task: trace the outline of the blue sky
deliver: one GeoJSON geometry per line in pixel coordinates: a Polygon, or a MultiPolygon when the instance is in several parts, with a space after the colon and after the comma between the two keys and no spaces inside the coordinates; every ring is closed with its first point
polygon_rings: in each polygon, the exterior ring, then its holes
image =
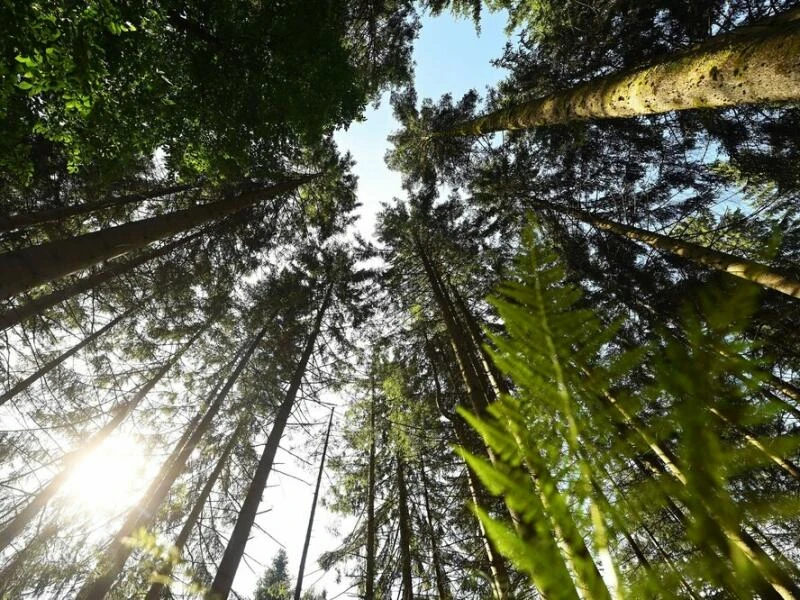
{"type": "MultiPolygon", "coordinates": [[[[504,14],[483,14],[479,36],[472,22],[447,15],[424,18],[419,38],[415,44],[415,77],[418,96],[437,99],[447,92],[458,98],[472,88],[482,93],[503,77],[503,72],[490,64],[491,60],[500,56],[507,41],[504,31],[506,21],[504,14]]],[[[243,594],[251,593],[263,568],[258,564],[268,565],[279,548],[278,543],[287,547],[290,572],[294,573],[299,561],[313,490],[310,484],[315,478],[315,466],[303,466],[287,452],[281,451],[276,459],[280,470],[293,476],[273,472],[263,500],[253,537],[247,547],[247,558],[238,571],[234,589],[243,594]],[[294,476],[304,479],[307,484],[298,481],[294,476]]],[[[350,151],[356,162],[354,173],[359,176],[358,195],[361,204],[359,230],[368,238],[373,232],[376,213],[382,203],[403,195],[399,174],[389,171],[383,160],[388,147],[387,136],[400,127],[393,117],[387,93],[378,109],[368,108],[364,122],[355,123],[346,131],[339,131],[335,137],[341,151],[350,151]]],[[[338,584],[333,574],[324,575],[317,570],[317,556],[336,547],[338,539],[329,530],[338,524],[342,536],[347,535],[349,524],[340,522],[319,506],[308,559],[305,582],[327,589],[329,598],[356,598],[354,591],[345,591],[352,583],[345,578],[338,584]]],[[[305,446],[292,435],[281,444],[316,461],[308,453],[315,443],[305,446]]],[[[326,422],[327,410],[312,410],[311,419],[326,422]]],[[[316,427],[321,441],[325,427],[316,427]]],[[[320,494],[325,495],[326,479],[320,494]]]]}
{"type": "MultiPolygon", "coordinates": [[[[507,40],[504,31],[506,20],[504,13],[491,14],[484,12],[481,22],[481,32],[477,35],[473,22],[463,19],[455,19],[448,14],[433,18],[424,17],[420,35],[415,44],[415,84],[419,100],[428,97],[436,99],[447,92],[457,99],[472,88],[483,95],[487,87],[493,85],[504,77],[504,71],[491,65],[490,60],[500,57],[507,40]]],[[[374,216],[381,203],[390,201],[393,196],[402,196],[399,174],[388,169],[384,163],[384,156],[388,147],[387,136],[401,127],[394,119],[386,93],[378,109],[368,108],[365,122],[352,124],[348,130],[338,132],[335,137],[340,149],[350,151],[357,163],[354,169],[359,178],[358,195],[363,206],[360,210],[360,231],[367,237],[374,230],[374,216]]]]}

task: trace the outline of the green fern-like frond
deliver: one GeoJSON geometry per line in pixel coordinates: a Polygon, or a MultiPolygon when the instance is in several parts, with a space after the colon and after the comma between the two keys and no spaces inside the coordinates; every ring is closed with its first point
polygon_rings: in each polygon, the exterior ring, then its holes
{"type": "Polygon", "coordinates": [[[783,477],[791,490],[798,451],[797,435],[776,433],[775,423],[781,409],[759,395],[765,368],[747,357],[754,352],[741,335],[755,302],[749,289],[723,297],[710,291],[699,312],[687,313],[681,333],[666,332],[632,351],[615,341],[619,325],[604,326],[602,316],[583,305],[581,291],[568,284],[557,253],[531,227],[523,238],[526,248],[513,275],[490,300],[505,325],[504,335],[491,335],[490,357],[513,384],[513,392],[496,400],[481,417],[462,412],[464,419],[482,436],[489,458],[458,451],[490,492],[503,497],[516,523],[514,528],[476,507],[476,513],[500,552],[524,572],[549,599],[556,584],[583,598],[706,597],[729,594],[739,597],[800,598],[789,563],[778,547],[765,551],[753,531],[796,523],[800,514],[792,494],[766,500],[750,489],[757,478],[783,477]],[[568,573],[568,581],[547,575],[553,572],[568,573]]]}

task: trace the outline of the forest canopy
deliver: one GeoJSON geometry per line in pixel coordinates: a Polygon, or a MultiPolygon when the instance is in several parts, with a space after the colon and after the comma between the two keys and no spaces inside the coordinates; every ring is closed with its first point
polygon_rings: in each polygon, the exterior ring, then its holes
{"type": "Polygon", "coordinates": [[[67,1],[41,0],[0,6],[0,598],[321,600],[336,597],[370,600],[613,600],[649,598],[800,600],[800,145],[800,8],[791,0],[497,0],[67,1]],[[508,41],[494,62],[506,75],[483,93],[419,97],[413,46],[430,15],[468,20],[478,32],[487,14],[504,15],[508,41]],[[387,99],[398,127],[386,141],[386,165],[402,177],[402,197],[383,197],[373,233],[358,227],[365,207],[353,157],[335,138],[387,99]],[[271,534],[258,521],[290,477],[308,484],[308,494],[291,498],[300,555],[253,556],[253,539],[271,534]],[[338,540],[317,559],[308,550],[322,512],[337,515],[338,540]],[[261,576],[253,589],[242,585],[242,572],[255,564],[261,576]],[[335,596],[325,591],[324,574],[344,589],[335,596]]]}

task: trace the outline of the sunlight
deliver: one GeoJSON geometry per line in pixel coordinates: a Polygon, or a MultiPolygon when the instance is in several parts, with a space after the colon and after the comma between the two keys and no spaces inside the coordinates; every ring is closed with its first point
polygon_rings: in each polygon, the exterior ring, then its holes
{"type": "Polygon", "coordinates": [[[126,508],[134,501],[141,489],[147,463],[142,445],[131,435],[121,435],[109,439],[80,462],[64,486],[64,496],[73,507],[79,511],[93,514],[102,513],[112,513],[126,508]]]}

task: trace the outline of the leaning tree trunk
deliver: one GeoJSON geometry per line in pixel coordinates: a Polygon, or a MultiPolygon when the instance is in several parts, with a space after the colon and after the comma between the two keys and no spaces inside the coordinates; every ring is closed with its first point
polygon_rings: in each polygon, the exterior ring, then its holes
{"type": "MultiPolygon", "coordinates": [[[[230,436],[230,440],[220,456],[214,469],[210,474],[183,525],[173,545],[182,552],[190,536],[202,513],[203,508],[238,441],[239,436],[247,423],[247,419],[242,419],[234,433],[230,436]]],[[[172,575],[173,563],[168,563],[160,568],[158,572],[159,577],[151,586],[144,600],[159,600],[165,587],[164,580],[172,575]]]]}
{"type": "Polygon", "coordinates": [[[609,231],[632,240],[643,242],[651,247],[669,252],[698,264],[748,280],[790,296],[800,299],[800,281],[760,263],[692,243],[617,222],[601,217],[581,209],[563,206],[540,200],[533,201],[534,207],[552,210],[572,217],[605,231],[609,231]]]}
{"type": "Polygon", "coordinates": [[[124,540],[132,535],[138,529],[149,525],[169,492],[172,485],[183,471],[186,463],[192,453],[218,413],[225,399],[267,331],[266,325],[248,346],[233,372],[223,386],[196,426],[190,425],[184,438],[175,448],[169,459],[164,463],[160,472],[147,491],[140,504],[133,508],[106,551],[100,565],[100,575],[86,584],[77,595],[77,600],[91,600],[102,598],[107,594],[133,550],[124,540]]]}
{"type": "Polygon", "coordinates": [[[669,56],[645,67],[601,77],[575,87],[505,108],[465,122],[447,130],[433,133],[431,137],[443,137],[479,135],[506,130],[518,130],[585,120],[630,117],[701,108],[721,108],[747,104],[795,102],[800,99],[800,10],[795,9],[767,22],[711,38],[692,49],[669,56]]]}
{"type": "Polygon", "coordinates": [[[397,473],[399,520],[398,526],[400,534],[399,538],[401,559],[400,562],[401,578],[402,600],[413,600],[413,588],[411,554],[411,528],[408,499],[405,474],[405,465],[403,459],[397,456],[397,473]]]}
{"type": "Polygon", "coordinates": [[[19,306],[10,308],[0,314],[0,331],[13,326],[35,315],[40,315],[46,310],[79,294],[93,289],[150,261],[154,259],[168,254],[177,248],[209,232],[212,228],[205,228],[195,233],[123,262],[109,264],[97,273],[82,278],[63,288],[30,300],[19,306]]]}
{"type": "Polygon", "coordinates": [[[316,507],[318,499],[321,482],[324,471],[324,467],[328,444],[333,421],[333,409],[331,409],[331,414],[323,446],[323,450],[311,508],[307,530],[300,562],[294,596],[294,600],[301,600],[302,585],[305,567],[313,526],[316,507]]]}
{"type": "Polygon", "coordinates": [[[314,179],[320,175],[310,175],[283,182],[261,190],[244,192],[218,201],[78,236],[26,248],[0,255],[0,299],[8,298],[16,294],[59,278],[102,261],[148,245],[153,242],[190,229],[202,224],[242,210],[262,201],[292,190],[314,179]]]}
{"type": "Polygon", "coordinates": [[[140,306],[134,306],[112,320],[102,327],[62,354],[46,363],[30,376],[17,383],[0,396],[0,406],[43,377],[59,365],[88,345],[95,341],[112,328],[137,310],[140,306]]]}
{"type": "Polygon", "coordinates": [[[87,214],[106,208],[117,207],[194,189],[195,185],[184,184],[157,188],[146,192],[130,194],[122,196],[110,197],[98,201],[71,206],[55,208],[31,213],[23,213],[4,217],[0,217],[0,232],[4,232],[60,220],[75,216],[87,214]]]}
{"type": "Polygon", "coordinates": [[[85,457],[100,446],[135,409],[147,395],[169,371],[207,328],[206,324],[152,376],[136,393],[132,398],[117,409],[112,419],[97,432],[79,449],[65,457],[65,464],[59,473],[37,493],[33,499],[20,512],[16,514],[0,532],[0,553],[4,550],[13,540],[49,502],[58,492],[72,473],[76,465],[85,457]]]}
{"type": "Polygon", "coordinates": [[[293,409],[306,369],[321,329],[323,318],[332,300],[333,281],[327,287],[324,299],[319,309],[299,362],[294,372],[282,404],[279,408],[255,473],[240,511],[207,597],[216,600],[226,600],[230,594],[232,583],[245,549],[257,512],[283,433],[293,409]]]}

